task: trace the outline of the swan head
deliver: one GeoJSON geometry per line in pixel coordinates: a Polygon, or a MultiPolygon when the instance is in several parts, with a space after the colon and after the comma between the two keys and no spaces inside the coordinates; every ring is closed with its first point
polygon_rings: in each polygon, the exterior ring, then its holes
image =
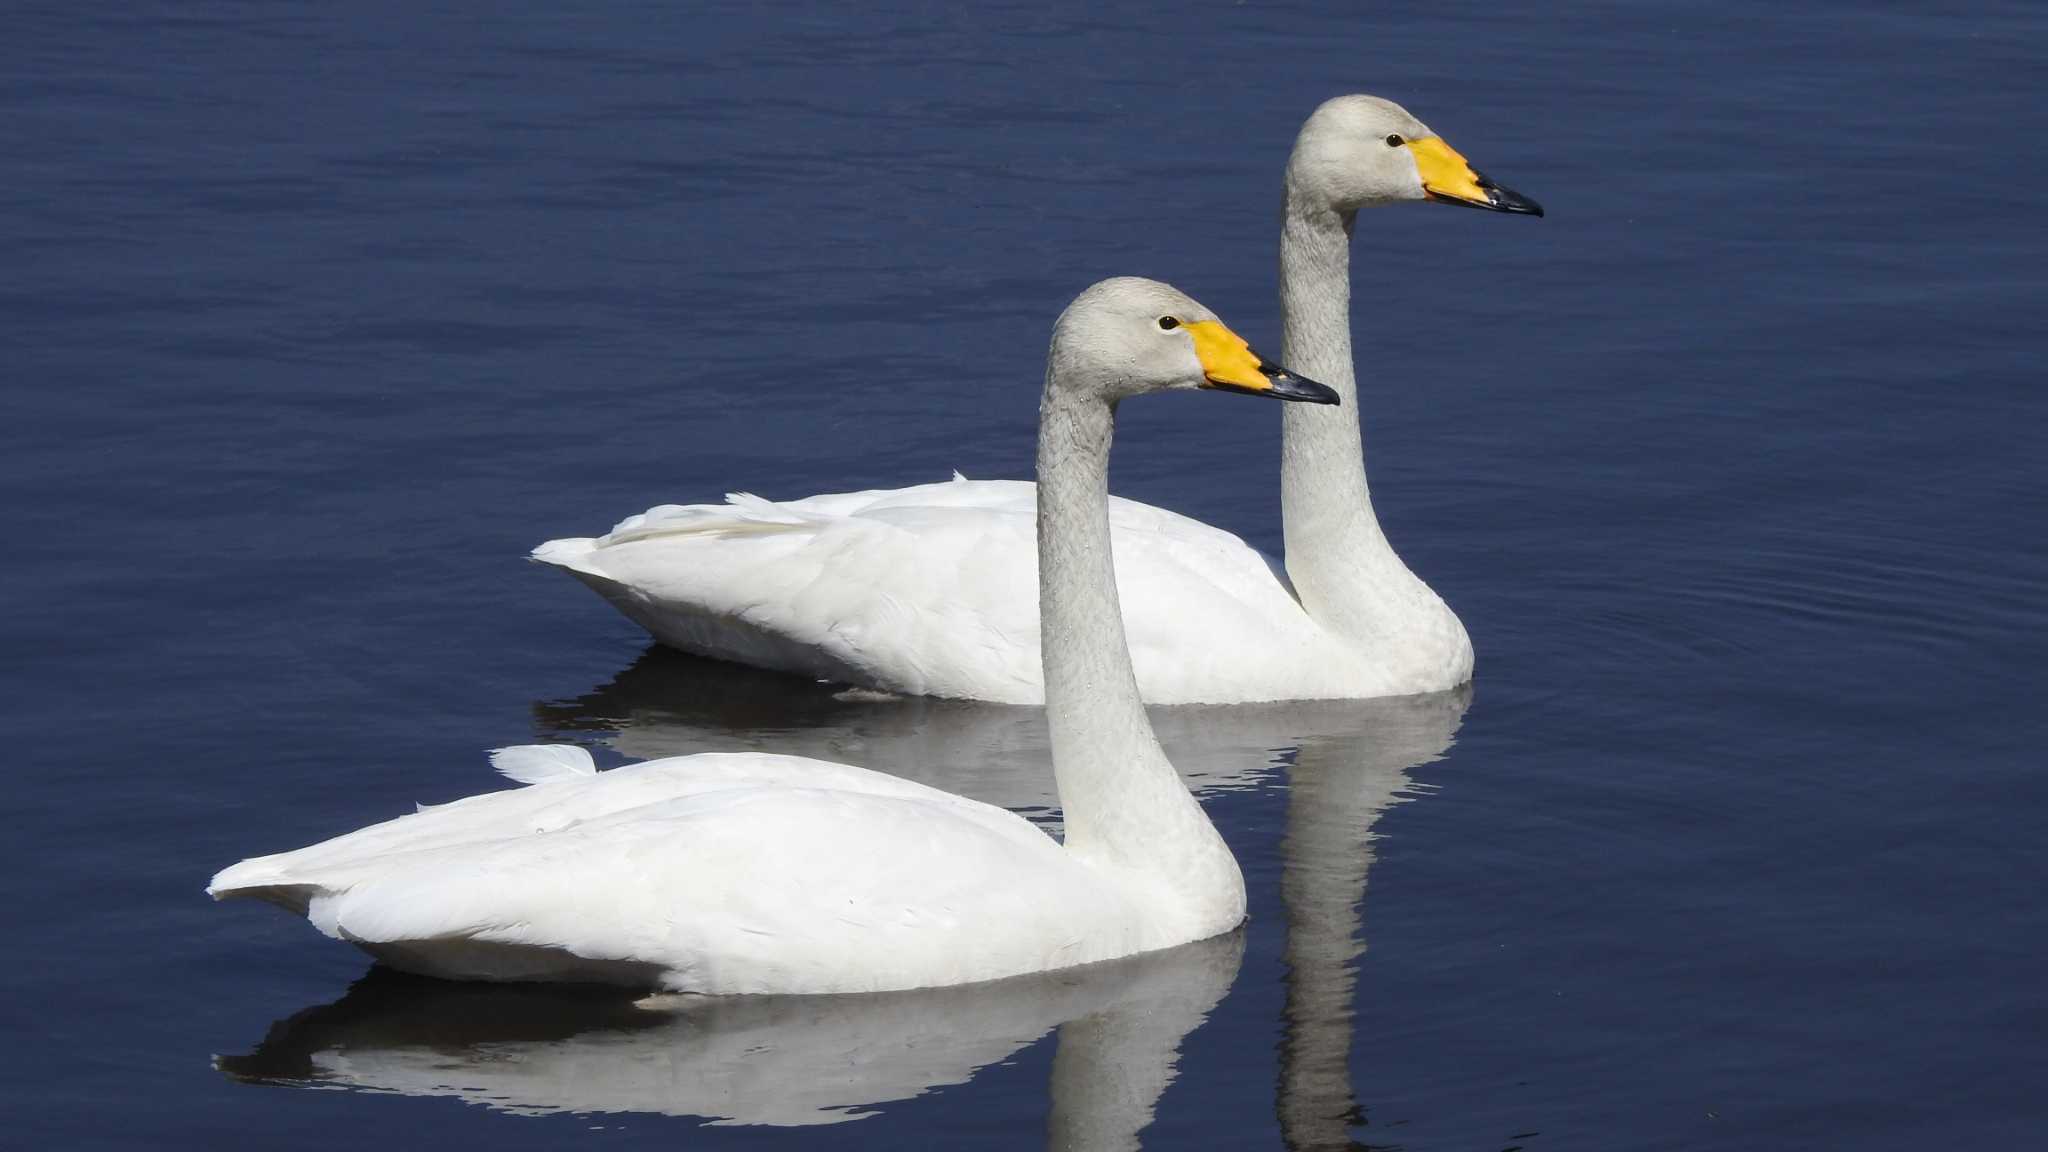
{"type": "Polygon", "coordinates": [[[1362,207],[1406,201],[1429,201],[1517,214],[1544,215],[1540,204],[1488,179],[1423,123],[1395,102],[1367,95],[1347,95],[1326,101],[1308,118],[1299,135],[1287,169],[1289,196],[1332,211],[1351,213],[1362,207]]]}
{"type": "Polygon", "coordinates": [[[1337,392],[1266,360],[1201,304],[1167,284],[1128,276],[1101,281],[1082,292],[1062,313],[1055,325],[1049,364],[1049,379],[1054,387],[1084,389],[1112,402],[1130,396],[1159,391],[1205,389],[1232,391],[1292,401],[1337,404],[1337,392]]]}

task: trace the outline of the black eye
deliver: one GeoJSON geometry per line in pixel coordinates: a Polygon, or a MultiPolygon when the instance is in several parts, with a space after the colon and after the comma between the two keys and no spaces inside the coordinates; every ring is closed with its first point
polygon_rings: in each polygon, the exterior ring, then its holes
{"type": "Polygon", "coordinates": [[[1169,331],[1178,327],[1180,323],[1175,317],[1169,316],[1161,316],[1157,322],[1160,329],[1169,331]]]}
{"type": "Polygon", "coordinates": [[[1390,147],[1400,147],[1404,142],[1403,136],[1397,134],[1390,134],[1385,139],[1385,143],[1390,147]]]}

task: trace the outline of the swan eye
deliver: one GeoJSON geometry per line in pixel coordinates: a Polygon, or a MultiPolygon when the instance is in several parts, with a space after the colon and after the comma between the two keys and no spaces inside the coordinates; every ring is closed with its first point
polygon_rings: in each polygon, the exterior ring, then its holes
{"type": "Polygon", "coordinates": [[[1180,323],[1175,317],[1169,316],[1163,316],[1158,319],[1157,323],[1159,328],[1164,331],[1170,331],[1178,327],[1180,323]]]}
{"type": "Polygon", "coordinates": [[[1404,142],[1403,136],[1397,134],[1390,134],[1385,139],[1385,143],[1390,147],[1400,147],[1404,142]]]}

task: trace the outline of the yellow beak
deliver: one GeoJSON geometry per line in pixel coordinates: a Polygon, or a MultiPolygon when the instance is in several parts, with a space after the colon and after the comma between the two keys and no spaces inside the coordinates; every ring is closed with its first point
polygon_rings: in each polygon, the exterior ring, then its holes
{"type": "Polygon", "coordinates": [[[1239,336],[1219,321],[1199,321],[1181,324],[1192,339],[1204,372],[1206,387],[1297,401],[1336,404],[1340,399],[1333,390],[1265,361],[1239,336]]]}
{"type": "Polygon", "coordinates": [[[1433,200],[1495,211],[1543,216],[1543,209],[1537,202],[1493,182],[1470,166],[1464,158],[1438,136],[1407,141],[1405,145],[1414,157],[1426,194],[1433,200]]]}

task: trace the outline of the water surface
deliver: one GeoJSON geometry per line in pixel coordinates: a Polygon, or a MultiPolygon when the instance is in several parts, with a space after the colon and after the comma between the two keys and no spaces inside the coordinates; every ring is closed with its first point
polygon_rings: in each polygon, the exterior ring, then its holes
{"type": "MultiPolygon", "coordinates": [[[[1559,14],[1484,8],[916,6],[803,12],[730,5],[494,6],[38,5],[14,14],[0,59],[0,340],[7,384],[0,461],[11,561],[0,572],[3,714],[15,736],[0,1097],[17,1141],[64,1148],[489,1142],[495,1147],[1099,1146],[1499,1148],[2022,1145],[2043,1126],[2044,611],[2043,160],[2048,16],[2036,5],[1584,5],[1559,14]],[[698,748],[781,747],[894,766],[1053,820],[1035,715],[929,702],[877,703],[662,655],[585,589],[519,559],[529,546],[668,501],[1026,474],[1048,322],[1086,282],[1128,272],[1172,280],[1271,347],[1278,175],[1299,120],[1323,97],[1363,88],[1402,99],[1487,172],[1546,203],[1545,220],[1415,207],[1368,212],[1357,224],[1355,321],[1373,490],[1391,539],[1464,617],[1479,651],[1470,699],[1158,717],[1251,883],[1252,920],[1213,948],[1063,980],[866,1004],[709,1010],[399,980],[269,908],[209,905],[199,889],[216,867],[493,785],[482,750],[545,737],[589,743],[605,761],[698,748]]],[[[1174,396],[1125,407],[1114,484],[1278,550],[1275,410],[1242,399],[1174,396]]]]}

